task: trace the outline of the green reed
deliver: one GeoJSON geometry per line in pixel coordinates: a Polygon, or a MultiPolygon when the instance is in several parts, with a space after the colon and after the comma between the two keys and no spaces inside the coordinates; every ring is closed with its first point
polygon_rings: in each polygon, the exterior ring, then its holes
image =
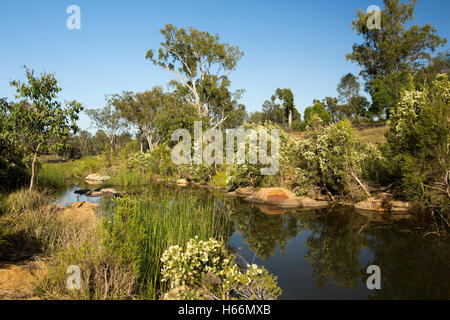
{"type": "Polygon", "coordinates": [[[172,193],[158,191],[160,192],[146,192],[144,196],[137,198],[126,197],[119,200],[113,215],[106,219],[106,225],[108,232],[106,238],[106,246],[120,254],[132,267],[138,273],[138,281],[136,291],[139,297],[155,299],[161,296],[166,290],[165,286],[160,283],[161,273],[160,275],[161,266],[160,259],[164,251],[171,245],[178,245],[183,246],[192,238],[196,236],[204,240],[213,237],[217,238],[224,234],[220,231],[224,224],[224,215],[220,212],[217,200],[205,201],[186,192],[172,193]]]}
{"type": "Polygon", "coordinates": [[[38,186],[42,188],[51,189],[55,191],[62,191],[76,178],[75,174],[77,163],[76,161],[67,161],[69,162],[47,163],[43,163],[38,172],[38,186]]]}

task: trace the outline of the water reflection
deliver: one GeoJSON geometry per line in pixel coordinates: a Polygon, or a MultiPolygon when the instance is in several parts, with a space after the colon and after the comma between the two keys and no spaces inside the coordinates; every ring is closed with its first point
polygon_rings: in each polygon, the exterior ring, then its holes
{"type": "MultiPolygon", "coordinates": [[[[202,188],[170,186],[152,183],[152,184],[125,191],[138,195],[144,195],[147,201],[158,201],[161,194],[172,194],[175,202],[184,194],[195,195],[200,204],[213,201],[217,214],[226,217],[227,222],[222,225],[224,237],[237,254],[247,261],[263,265],[271,272],[278,276],[284,299],[450,299],[450,242],[446,239],[433,239],[421,236],[426,232],[421,222],[405,220],[398,221],[375,218],[368,214],[362,215],[349,208],[343,207],[312,210],[281,210],[272,206],[252,205],[241,200],[225,198],[222,193],[202,188]],[[373,264],[381,266],[382,290],[368,290],[366,286],[367,267],[373,264]],[[415,232],[420,227],[421,232],[415,232]]],[[[73,194],[75,187],[62,194],[59,200],[68,203],[78,201],[90,201],[102,204],[107,212],[112,212],[114,204],[110,197],[88,198],[73,194]]]]}
{"type": "Polygon", "coordinates": [[[297,299],[306,298],[313,299],[317,298],[406,299],[450,299],[450,243],[444,239],[429,241],[416,232],[410,231],[415,229],[414,221],[395,221],[372,219],[368,216],[360,215],[351,209],[342,207],[321,210],[291,211],[278,215],[263,213],[260,208],[237,201],[227,216],[235,223],[236,233],[230,239],[232,245],[243,248],[239,253],[250,261],[257,257],[256,261],[264,265],[279,276],[280,284],[284,290],[283,298],[297,299]],[[382,275],[382,290],[367,290],[366,281],[369,276],[366,272],[367,267],[373,264],[380,266],[382,275]]]}

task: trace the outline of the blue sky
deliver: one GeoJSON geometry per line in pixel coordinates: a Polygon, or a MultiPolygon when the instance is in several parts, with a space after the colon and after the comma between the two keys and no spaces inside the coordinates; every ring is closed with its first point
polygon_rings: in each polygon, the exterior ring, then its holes
{"type": "MultiPolygon", "coordinates": [[[[198,29],[220,34],[222,41],[238,46],[245,53],[231,77],[233,89],[244,88],[246,92],[241,102],[245,104],[249,112],[259,110],[264,101],[272,95],[276,88],[291,88],[294,92],[296,106],[301,113],[316,98],[321,99],[326,96],[336,96],[336,86],[341,76],[348,72],[359,73],[359,67],[345,59],[345,54],[351,52],[352,45],[360,40],[351,28],[351,22],[358,8],[366,10],[369,5],[383,6],[380,0],[257,1],[249,0],[234,1],[203,0],[179,1],[104,1],[57,0],[51,1],[1,1],[0,6],[0,96],[13,99],[14,91],[9,85],[9,80],[24,79],[24,71],[21,66],[26,65],[38,72],[45,71],[55,73],[62,90],[60,100],[76,99],[88,108],[104,107],[104,94],[119,93],[124,90],[143,91],[157,85],[165,85],[173,78],[171,74],[155,66],[144,57],[149,48],[157,49],[162,39],[159,31],[167,22],[179,27],[193,26],[198,29]],[[66,8],[73,3],[81,8],[81,30],[70,30],[66,28],[66,8]]],[[[450,27],[448,20],[450,0],[419,0],[416,9],[414,24],[424,25],[431,22],[441,37],[450,38],[450,27]]],[[[89,119],[83,114],[79,124],[84,129],[91,128],[89,119]]]]}

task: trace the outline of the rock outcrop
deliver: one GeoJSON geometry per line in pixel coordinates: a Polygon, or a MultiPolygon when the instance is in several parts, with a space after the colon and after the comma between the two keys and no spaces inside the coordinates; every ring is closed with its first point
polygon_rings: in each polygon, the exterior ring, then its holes
{"type": "MultiPolygon", "coordinates": [[[[319,201],[306,197],[297,197],[289,190],[285,188],[262,188],[256,191],[255,191],[249,196],[244,199],[247,201],[254,202],[259,204],[263,204],[274,205],[281,209],[289,209],[301,207],[308,208],[320,208],[328,206],[329,203],[326,201],[319,201]]],[[[239,189],[234,192],[239,193],[238,192],[239,189]]]]}
{"type": "Polygon", "coordinates": [[[10,264],[6,263],[0,263],[0,300],[9,299],[15,300],[18,299],[35,300],[40,298],[36,297],[35,286],[45,275],[47,271],[44,263],[40,261],[29,261],[27,262],[10,264]]]}
{"type": "Polygon", "coordinates": [[[110,179],[110,177],[108,176],[101,176],[101,175],[97,173],[92,173],[94,174],[90,174],[85,177],[85,180],[89,181],[100,182],[106,181],[110,179]]]}
{"type": "Polygon", "coordinates": [[[396,201],[383,196],[376,197],[371,197],[363,201],[354,204],[355,209],[363,210],[383,212],[391,211],[392,212],[406,212],[410,209],[410,205],[408,202],[396,201]]]}
{"type": "Polygon", "coordinates": [[[303,196],[297,198],[301,206],[307,208],[321,208],[326,207],[330,204],[326,201],[321,201],[315,200],[305,196],[303,196]]]}
{"type": "Polygon", "coordinates": [[[233,192],[239,197],[246,197],[250,196],[255,192],[255,188],[251,187],[239,187],[233,192]]]}
{"type": "Polygon", "coordinates": [[[99,188],[94,190],[86,189],[82,189],[74,191],[75,194],[78,194],[83,195],[89,197],[99,197],[103,195],[112,195],[115,197],[122,197],[122,194],[116,190],[112,188],[99,188]]]}
{"type": "Polygon", "coordinates": [[[244,199],[247,201],[279,206],[277,207],[284,209],[297,208],[300,204],[297,197],[289,190],[285,188],[262,188],[254,192],[249,196],[244,199]]]}
{"type": "Polygon", "coordinates": [[[180,179],[176,180],[176,184],[179,186],[186,186],[188,185],[188,181],[187,180],[183,178],[184,179],[180,179]]]}

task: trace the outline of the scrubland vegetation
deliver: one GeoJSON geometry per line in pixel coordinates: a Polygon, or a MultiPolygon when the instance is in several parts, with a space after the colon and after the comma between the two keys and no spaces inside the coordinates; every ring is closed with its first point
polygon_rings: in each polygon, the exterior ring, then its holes
{"type": "Polygon", "coordinates": [[[116,200],[113,212],[83,219],[61,213],[63,209],[49,204],[53,194],[93,172],[111,176],[110,184],[118,186],[143,186],[151,179],[163,179],[171,182],[177,179],[234,190],[239,187],[286,187],[297,195],[324,196],[332,202],[357,202],[381,192],[389,192],[394,198],[411,202],[414,214],[427,216],[435,226],[439,236],[447,236],[450,225],[450,172],[449,149],[450,93],[448,53],[431,54],[445,43],[432,27],[420,27],[409,33],[404,24],[411,18],[395,0],[386,0],[386,8],[382,14],[382,22],[395,27],[380,30],[386,37],[379,37],[364,27],[366,15],[360,12],[352,24],[357,33],[365,36],[363,43],[355,45],[347,58],[361,65],[362,83],[352,74],[344,75],[336,88],[340,96],[314,100],[301,117],[290,88],[278,89],[264,104],[261,111],[249,115],[239,101],[242,91],[231,92],[229,72],[234,70],[243,54],[237,46],[221,43],[219,37],[193,28],[179,29],[169,24],[161,30],[164,41],[157,54],[149,49],[146,57],[155,65],[176,74],[167,93],[160,86],[141,93],[125,92],[108,96],[105,108],[100,110],[86,110],[99,129],[95,135],[77,129],[76,120],[83,107],[74,100],[64,108],[56,99],[59,89],[54,75],[44,73],[38,76],[26,68],[27,83],[11,82],[17,89],[17,101],[0,100],[0,190],[2,194],[0,224],[0,258],[6,260],[28,259],[36,255],[45,259],[49,271],[38,287],[39,296],[50,299],[73,299],[212,298],[231,298],[232,289],[241,298],[276,298],[280,293],[273,276],[255,266],[237,266],[222,240],[219,230],[225,223],[217,205],[203,205],[195,197],[184,195],[175,202],[167,195],[149,192],[140,196],[127,196],[116,200]],[[216,165],[198,164],[176,165],[171,161],[171,149],[177,141],[171,141],[171,133],[178,127],[193,131],[194,121],[202,121],[204,128],[234,128],[280,130],[279,169],[275,175],[260,175],[261,164],[230,164],[216,165]],[[81,290],[72,291],[65,289],[66,267],[77,264],[84,270],[81,290]],[[44,157],[56,154],[67,161],[41,161],[44,157]],[[184,254],[191,263],[178,264],[184,254]],[[224,72],[217,75],[208,65],[224,72]],[[362,84],[369,97],[359,92],[362,84]],[[402,47],[394,53],[393,44],[402,47]],[[196,275],[187,279],[186,273],[196,275]],[[197,246],[200,253],[192,253],[197,246]]]}

